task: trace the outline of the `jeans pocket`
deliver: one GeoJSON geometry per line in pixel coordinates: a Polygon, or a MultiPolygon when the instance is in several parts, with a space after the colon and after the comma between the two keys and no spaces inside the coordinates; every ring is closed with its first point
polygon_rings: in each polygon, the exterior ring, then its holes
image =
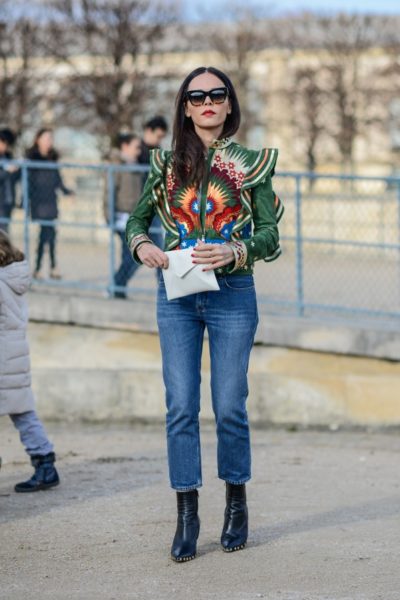
{"type": "Polygon", "coordinates": [[[251,275],[232,275],[224,277],[225,286],[229,289],[240,291],[247,291],[255,289],[254,281],[254,277],[251,275]]]}

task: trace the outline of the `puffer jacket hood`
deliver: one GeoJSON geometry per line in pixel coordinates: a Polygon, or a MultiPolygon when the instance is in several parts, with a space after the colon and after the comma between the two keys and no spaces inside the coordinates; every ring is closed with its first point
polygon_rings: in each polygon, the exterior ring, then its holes
{"type": "Polygon", "coordinates": [[[15,262],[5,267],[0,267],[0,280],[9,286],[13,292],[19,295],[26,293],[29,288],[31,281],[30,269],[27,261],[24,260],[19,262],[15,262]]]}

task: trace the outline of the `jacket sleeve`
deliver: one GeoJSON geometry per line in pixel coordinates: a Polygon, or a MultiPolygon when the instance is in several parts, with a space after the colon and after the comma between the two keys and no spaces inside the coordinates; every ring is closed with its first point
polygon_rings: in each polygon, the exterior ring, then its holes
{"type": "Polygon", "coordinates": [[[59,170],[58,169],[56,170],[57,176],[57,188],[61,190],[64,195],[72,195],[72,190],[71,190],[65,186],[63,179],[59,170]]]}
{"type": "Polygon", "coordinates": [[[246,264],[251,265],[256,261],[262,259],[268,261],[272,260],[280,254],[278,223],[277,202],[277,197],[272,188],[271,174],[266,179],[252,190],[253,233],[250,239],[243,240],[247,250],[247,259],[246,264]]]}
{"type": "Polygon", "coordinates": [[[241,240],[247,251],[246,265],[251,266],[256,260],[263,260],[269,262],[276,259],[281,253],[279,238],[278,223],[283,215],[284,209],[282,202],[273,190],[272,179],[275,173],[275,168],[278,155],[278,149],[264,149],[258,155],[253,168],[246,177],[245,184],[247,188],[247,197],[250,204],[249,210],[251,214],[252,226],[252,236],[241,240]]]}
{"type": "MultiPolygon", "coordinates": [[[[126,229],[126,241],[130,249],[132,244],[132,243],[137,236],[147,235],[156,211],[156,209],[153,197],[153,189],[155,182],[156,174],[151,170],[145,184],[140,198],[136,206],[130,215],[127,222],[126,229]]],[[[140,263],[140,262],[135,251],[133,257],[135,261],[140,263]]]]}
{"type": "Polygon", "coordinates": [[[4,167],[0,166],[0,182],[5,182],[8,178],[12,184],[13,185],[14,185],[18,182],[21,177],[21,169],[17,167],[17,170],[11,172],[7,171],[4,167]]]}

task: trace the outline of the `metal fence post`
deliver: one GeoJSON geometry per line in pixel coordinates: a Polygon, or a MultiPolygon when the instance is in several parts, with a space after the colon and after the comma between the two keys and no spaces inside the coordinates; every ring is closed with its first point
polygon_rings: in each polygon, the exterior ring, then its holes
{"type": "Polygon", "coordinates": [[[296,303],[297,313],[300,317],[304,315],[304,298],[303,265],[303,251],[302,228],[302,206],[301,183],[301,175],[296,175],[295,182],[295,226],[296,232],[295,236],[296,244],[296,303]]]}
{"type": "MultiPolygon", "coordinates": [[[[397,182],[397,204],[398,210],[397,221],[398,231],[398,242],[400,245],[400,180],[398,181],[397,182]]],[[[398,252],[399,267],[398,271],[399,279],[398,291],[399,295],[398,302],[400,302],[400,248],[398,252]]]]}
{"type": "Polygon", "coordinates": [[[115,255],[114,236],[115,213],[114,206],[114,172],[110,164],[107,168],[107,194],[108,210],[109,236],[109,291],[113,296],[115,291],[114,276],[115,255]]]}
{"type": "Polygon", "coordinates": [[[24,221],[23,225],[24,229],[24,253],[27,260],[29,263],[30,251],[30,239],[29,216],[29,204],[28,181],[28,169],[26,163],[22,163],[21,168],[22,171],[21,176],[22,200],[22,204],[24,216],[24,221]]]}

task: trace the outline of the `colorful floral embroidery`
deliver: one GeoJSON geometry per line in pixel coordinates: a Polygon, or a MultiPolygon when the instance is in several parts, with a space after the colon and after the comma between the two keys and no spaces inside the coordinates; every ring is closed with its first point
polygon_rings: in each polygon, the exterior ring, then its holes
{"type": "MultiPolygon", "coordinates": [[[[242,153],[233,153],[230,157],[226,141],[222,141],[222,147],[216,150],[211,166],[207,192],[205,216],[205,229],[212,229],[226,240],[231,240],[232,231],[242,210],[241,195],[241,189],[246,173],[246,156],[242,153]]],[[[167,173],[167,182],[168,200],[172,216],[175,221],[179,231],[181,241],[192,234],[194,230],[201,231],[200,210],[200,203],[195,186],[180,187],[177,183],[172,172],[172,168],[170,164],[167,173]]]]}

